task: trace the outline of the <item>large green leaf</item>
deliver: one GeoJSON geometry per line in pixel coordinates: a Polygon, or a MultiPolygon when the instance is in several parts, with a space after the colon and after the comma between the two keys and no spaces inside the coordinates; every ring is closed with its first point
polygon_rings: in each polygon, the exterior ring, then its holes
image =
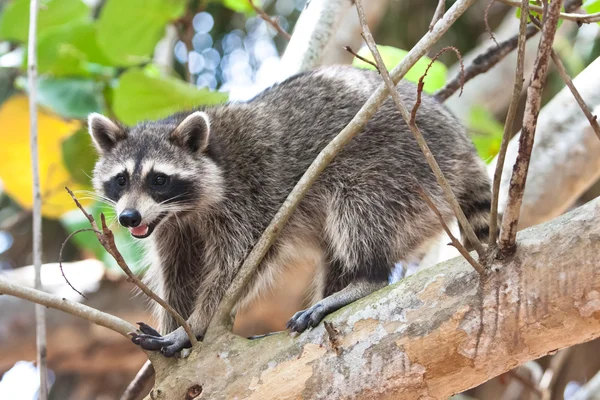
{"type": "Polygon", "coordinates": [[[503,125],[496,120],[488,110],[481,106],[474,106],[471,110],[469,118],[469,128],[472,133],[471,137],[479,155],[488,164],[498,152],[499,150],[503,134],[503,125]]]}
{"type": "Polygon", "coordinates": [[[583,2],[582,8],[589,14],[596,13],[600,12],[600,0],[587,0],[583,2]]]}
{"type": "MultiPolygon", "coordinates": [[[[54,28],[81,21],[89,18],[89,8],[80,0],[43,0],[39,9],[38,26],[38,33],[42,35],[54,28]]],[[[25,42],[28,36],[29,16],[30,0],[14,0],[5,7],[0,18],[0,39],[14,40],[25,42]]]]}
{"type": "Polygon", "coordinates": [[[99,72],[100,65],[108,66],[112,65],[111,61],[106,57],[99,47],[96,38],[96,27],[90,20],[78,23],[66,25],[55,29],[39,38],[38,47],[38,68],[41,73],[49,73],[56,76],[75,75],[87,76],[94,72],[99,72]]]}
{"type": "Polygon", "coordinates": [[[76,78],[47,78],[39,81],[38,92],[38,100],[40,104],[51,109],[56,113],[66,118],[85,119],[90,112],[103,112],[102,84],[92,80],[76,78]]]}
{"type": "MultiPolygon", "coordinates": [[[[424,80],[424,91],[428,93],[432,93],[441,88],[445,85],[447,76],[447,67],[439,61],[435,61],[429,70],[424,80]]],[[[392,70],[408,53],[407,51],[389,46],[378,45],[377,47],[388,70],[392,70]]],[[[404,78],[412,82],[417,83],[427,68],[431,61],[429,57],[422,57],[408,72],[404,78]]],[[[375,69],[374,66],[356,57],[353,62],[353,66],[366,69],[375,69]]],[[[374,59],[369,49],[364,47],[357,53],[361,56],[366,59],[374,62],[374,59]]]]}
{"type": "Polygon", "coordinates": [[[140,69],[134,68],[121,75],[118,85],[114,90],[113,99],[113,111],[119,119],[127,124],[134,124],[142,120],[162,118],[179,111],[190,109],[197,106],[206,105],[212,105],[224,102],[227,98],[227,94],[219,92],[214,92],[204,89],[199,89],[176,78],[170,77],[150,76],[140,69]]]}
{"type": "Polygon", "coordinates": [[[92,173],[96,160],[96,154],[92,144],[91,138],[86,129],[80,129],[72,135],[63,140],[61,145],[63,162],[74,181],[84,186],[91,188],[91,181],[90,177],[92,173]]]}
{"type": "Polygon", "coordinates": [[[127,66],[139,64],[148,61],[157,43],[164,34],[167,23],[180,17],[185,12],[186,0],[108,0],[102,9],[98,24],[98,43],[103,52],[110,58],[115,65],[127,66]]]}

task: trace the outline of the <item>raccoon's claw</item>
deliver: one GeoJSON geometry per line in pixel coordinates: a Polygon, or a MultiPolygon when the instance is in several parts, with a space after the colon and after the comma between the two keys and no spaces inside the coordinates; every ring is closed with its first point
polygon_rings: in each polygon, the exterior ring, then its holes
{"type": "Polygon", "coordinates": [[[292,332],[296,332],[301,333],[305,331],[308,327],[316,327],[327,313],[325,307],[318,303],[313,306],[305,310],[300,311],[294,314],[294,315],[288,322],[286,326],[292,332]]]}
{"type": "Polygon", "coordinates": [[[191,344],[185,331],[181,327],[170,333],[162,337],[156,330],[144,323],[138,323],[140,331],[142,331],[142,334],[133,334],[131,339],[133,343],[140,346],[145,350],[152,351],[160,351],[165,357],[171,357],[183,349],[191,347],[191,344]]]}

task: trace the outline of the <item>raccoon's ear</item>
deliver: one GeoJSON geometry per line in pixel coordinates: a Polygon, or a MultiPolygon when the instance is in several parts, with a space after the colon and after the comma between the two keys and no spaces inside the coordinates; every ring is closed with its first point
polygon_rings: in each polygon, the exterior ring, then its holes
{"type": "Polygon", "coordinates": [[[200,111],[196,111],[185,118],[176,129],[171,132],[170,136],[170,140],[180,147],[186,148],[194,153],[199,152],[203,152],[207,150],[209,141],[210,127],[209,116],[205,113],[200,111]]]}
{"type": "Polygon", "coordinates": [[[126,139],[126,133],[123,128],[103,115],[96,113],[91,113],[88,117],[88,130],[96,147],[100,153],[107,153],[121,140],[126,139]]]}

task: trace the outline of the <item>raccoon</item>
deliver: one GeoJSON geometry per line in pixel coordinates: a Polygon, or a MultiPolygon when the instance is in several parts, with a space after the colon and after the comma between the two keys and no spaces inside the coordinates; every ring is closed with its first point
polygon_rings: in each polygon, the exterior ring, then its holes
{"type": "MultiPolygon", "coordinates": [[[[120,224],[128,228],[133,237],[148,241],[152,264],[145,280],[188,321],[198,338],[202,338],[219,303],[243,261],[284,200],[317,155],[355,115],[382,81],[376,72],[340,66],[319,68],[287,79],[246,102],[238,102],[176,114],[161,120],[124,127],[99,114],[89,115],[89,130],[100,156],[94,171],[93,184],[99,193],[114,202],[120,224]]],[[[423,155],[392,101],[388,99],[360,133],[349,142],[315,182],[266,256],[237,308],[244,307],[273,284],[274,278],[291,261],[309,251],[319,255],[313,284],[314,298],[310,308],[297,312],[286,325],[291,331],[301,332],[320,323],[324,316],[385,286],[396,262],[418,255],[441,231],[441,224],[415,190],[415,181],[432,197],[446,220],[454,217],[423,155]]],[[[424,94],[416,121],[479,238],[487,236],[490,204],[490,183],[484,168],[462,126],[447,109],[424,94]]],[[[147,326],[132,340],[146,350],[159,350],[169,357],[191,344],[185,333],[165,311],[157,307],[160,334],[147,326]]],[[[417,89],[412,83],[401,82],[397,88],[405,104],[415,104],[417,89]]]]}

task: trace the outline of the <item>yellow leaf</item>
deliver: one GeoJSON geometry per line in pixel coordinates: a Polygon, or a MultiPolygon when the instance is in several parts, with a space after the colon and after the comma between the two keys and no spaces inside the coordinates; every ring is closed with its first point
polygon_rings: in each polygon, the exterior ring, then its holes
{"type": "MultiPolygon", "coordinates": [[[[0,138],[0,178],[7,194],[24,208],[31,209],[33,201],[32,194],[32,176],[29,131],[29,121],[28,98],[23,95],[15,95],[3,103],[0,108],[0,125],[1,129],[0,138]]],[[[63,164],[61,145],[62,141],[74,133],[82,124],[78,121],[68,121],[38,109],[38,135],[40,180],[42,196],[42,212],[45,217],[56,218],[74,207],[73,201],[63,189],[66,184],[73,190],[81,188],[72,181],[68,171],[63,164]]]]}

